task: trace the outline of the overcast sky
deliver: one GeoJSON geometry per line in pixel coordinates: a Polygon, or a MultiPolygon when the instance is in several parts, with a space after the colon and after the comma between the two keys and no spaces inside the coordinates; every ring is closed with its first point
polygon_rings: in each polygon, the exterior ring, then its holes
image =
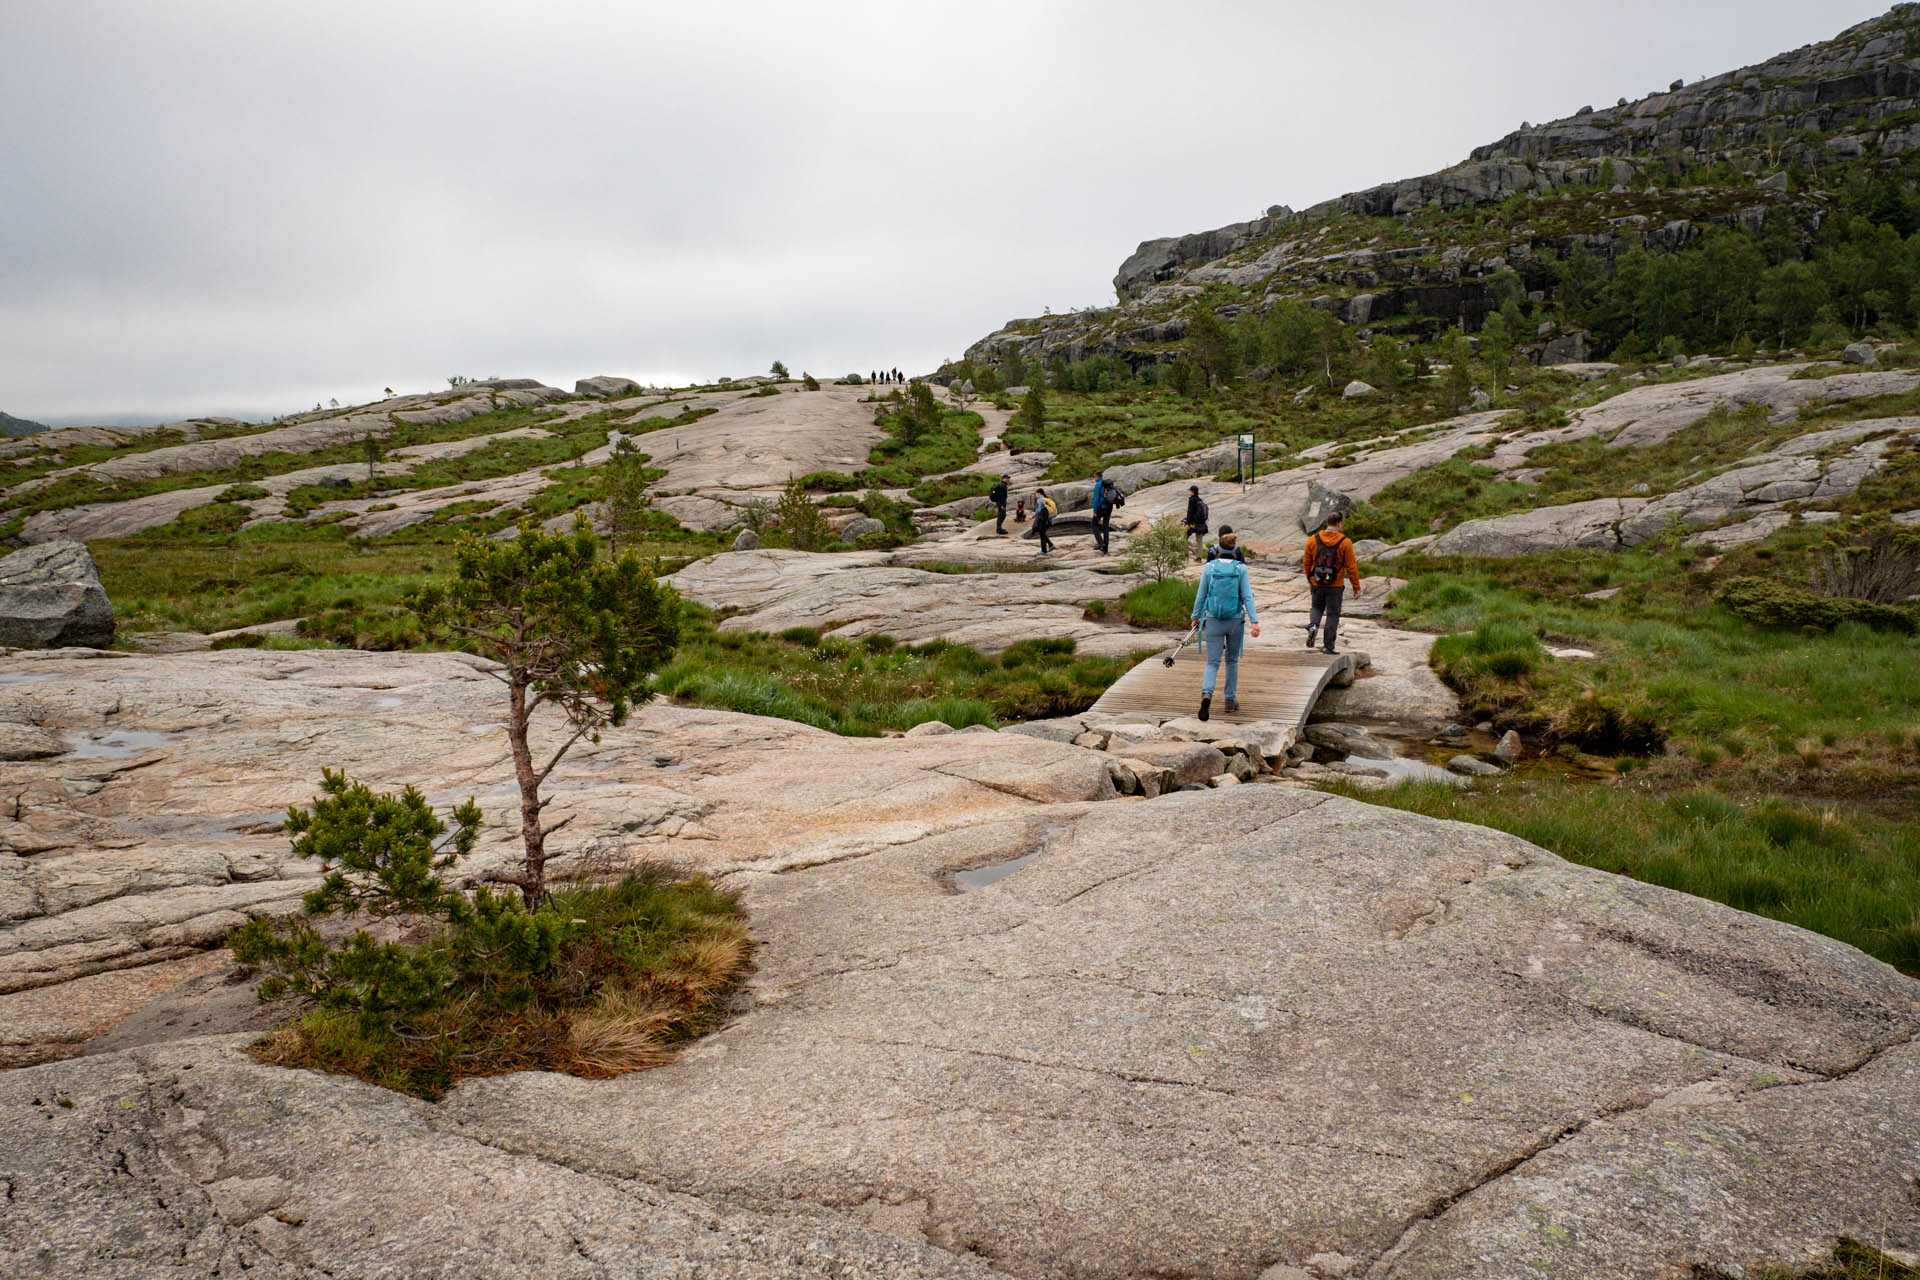
{"type": "Polygon", "coordinates": [[[889,364],[924,372],[1014,316],[1112,302],[1112,273],[1141,239],[1194,231],[1444,167],[1516,127],[1734,68],[1832,34],[1887,7],[1855,0],[1621,0],[1596,8],[1501,0],[1260,0],[811,3],[423,0],[0,0],[0,411],[59,422],[226,412],[250,417],[445,385],[447,374],[533,376],[558,385],[601,372],[675,382],[763,372],[773,358],[827,376],[889,364]]]}

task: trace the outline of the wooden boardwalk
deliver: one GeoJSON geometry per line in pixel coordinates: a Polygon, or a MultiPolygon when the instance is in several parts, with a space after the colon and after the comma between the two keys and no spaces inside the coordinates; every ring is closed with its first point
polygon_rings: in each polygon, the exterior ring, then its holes
{"type": "MultiPolygon", "coordinates": [[[[1230,715],[1225,712],[1225,671],[1220,671],[1210,718],[1227,723],[1266,721],[1302,728],[1341,658],[1306,649],[1289,650],[1251,640],[1242,651],[1238,674],[1239,712],[1230,715]]],[[[1193,716],[1198,710],[1205,660],[1198,643],[1188,645],[1171,668],[1164,665],[1162,653],[1140,664],[1109,687],[1090,709],[1102,713],[1149,712],[1169,716],[1193,716]]],[[[1275,627],[1282,636],[1298,636],[1297,627],[1275,627]]]]}

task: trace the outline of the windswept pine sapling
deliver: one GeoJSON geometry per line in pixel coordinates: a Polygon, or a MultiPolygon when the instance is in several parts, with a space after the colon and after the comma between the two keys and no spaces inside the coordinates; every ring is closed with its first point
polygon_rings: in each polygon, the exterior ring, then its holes
{"type": "Polygon", "coordinates": [[[631,547],[644,535],[652,502],[645,467],[648,456],[638,451],[629,440],[622,437],[601,469],[600,483],[602,515],[606,523],[611,551],[617,554],[622,544],[631,547]]]}
{"type": "Polygon", "coordinates": [[[252,920],[229,940],[240,966],[267,971],[260,998],[305,997],[325,1009],[354,1013],[367,1033],[384,1033],[399,1019],[414,1017],[444,1005],[458,978],[457,967],[439,950],[380,940],[362,929],[330,945],[309,921],[338,912],[351,916],[363,911],[375,919],[405,914],[460,925],[469,922],[477,906],[445,886],[437,873],[472,851],[482,816],[471,798],[451,811],[452,833],[413,786],[395,794],[380,794],[339,772],[324,770],[321,793],[308,809],[290,808],[284,827],[299,858],[319,860],[323,873],[320,885],[303,897],[302,914],[285,921],[252,920]]]}
{"type": "Polygon", "coordinates": [[[421,592],[412,602],[424,625],[456,646],[501,664],[488,674],[506,686],[510,698],[506,727],[520,795],[523,858],[518,870],[493,870],[486,879],[519,887],[531,911],[547,898],[548,838],[572,819],[545,822],[541,787],[568,751],[583,737],[597,738],[603,727],[623,725],[632,708],[650,698],[649,678],[679,643],[680,607],[676,593],[656,581],[650,567],[630,553],[610,559],[598,559],[598,541],[582,517],[569,535],[546,534],[530,522],[520,525],[517,538],[505,541],[469,534],[455,548],[456,575],[450,583],[421,592]],[[562,712],[565,723],[559,745],[537,760],[532,737],[535,714],[548,705],[562,712]]]}

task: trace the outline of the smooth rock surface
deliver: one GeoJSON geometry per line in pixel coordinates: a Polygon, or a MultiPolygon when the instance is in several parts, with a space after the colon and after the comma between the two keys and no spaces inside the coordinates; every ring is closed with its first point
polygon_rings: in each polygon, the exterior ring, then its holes
{"type": "MultiPolygon", "coordinates": [[[[754,717],[649,706],[554,775],[571,838],[700,867],[743,893],[759,945],[739,1016],[664,1068],[603,1082],[536,1073],[465,1082],[435,1106],[349,1081],[251,1064],[239,1036],[186,1039],[0,1073],[7,1211],[0,1219],[0,1273],[54,1277],[199,1275],[240,1269],[287,1277],[692,1275],[1250,1277],[1281,1265],[1320,1275],[1531,1277],[1544,1247],[1568,1274],[1647,1276],[1814,1261],[1840,1233],[1908,1250],[1920,1242],[1910,1176],[1920,1159],[1920,985],[1830,939],[1567,862],[1506,835],[1265,782],[1118,800],[1109,756],[1013,733],[860,741],[754,717]],[[953,872],[1025,858],[1004,880],[956,895],[953,872]]],[[[157,876],[155,835],[272,877],[135,888],[51,915],[34,906],[0,933],[7,956],[128,936],[122,918],[79,914],[233,886],[297,893],[272,827],[331,762],[383,786],[422,781],[436,803],[473,792],[490,816],[509,802],[494,682],[456,655],[224,652],[146,657],[27,656],[34,711],[56,733],[174,734],[123,758],[6,764],[11,785],[45,798],[1,830],[49,844],[23,862],[89,857],[157,876]]],[[[507,856],[507,834],[488,828],[477,862],[507,856]]]]}

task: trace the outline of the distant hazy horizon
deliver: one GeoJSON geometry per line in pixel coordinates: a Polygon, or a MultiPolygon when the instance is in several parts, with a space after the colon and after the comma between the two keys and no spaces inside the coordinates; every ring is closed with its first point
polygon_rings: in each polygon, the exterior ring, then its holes
{"type": "Polygon", "coordinates": [[[876,4],[682,6],[598,0],[481,7],[436,0],[176,0],[153,6],[93,0],[13,0],[0,61],[0,163],[13,198],[0,202],[0,411],[51,424],[223,414],[254,419],[439,386],[451,375],[534,377],[561,387],[598,373],[677,383],[764,372],[774,358],[824,377],[889,365],[923,372],[1014,317],[1111,302],[1111,274],[1141,240],[1195,231],[1445,167],[1517,127],[1761,61],[1886,11],[1864,0],[1814,6],[1780,0],[1623,0],[1602,20],[1512,0],[1448,7],[1380,0],[1363,21],[1307,0],[1200,0],[1175,14],[1143,0],[876,4]]]}

